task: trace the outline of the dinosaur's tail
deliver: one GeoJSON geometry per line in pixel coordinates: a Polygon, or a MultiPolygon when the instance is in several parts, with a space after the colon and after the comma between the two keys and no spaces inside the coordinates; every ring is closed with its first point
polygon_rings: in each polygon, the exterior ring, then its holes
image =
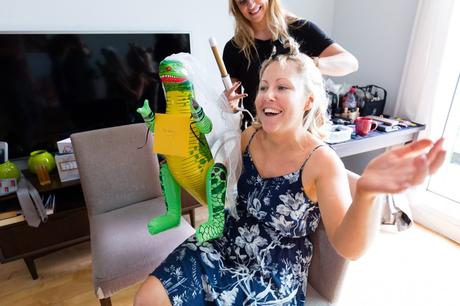
{"type": "Polygon", "coordinates": [[[237,194],[237,183],[242,170],[241,140],[241,133],[238,131],[228,131],[220,136],[212,146],[211,149],[215,162],[224,164],[227,169],[227,183],[226,206],[232,213],[234,212],[237,194]]]}

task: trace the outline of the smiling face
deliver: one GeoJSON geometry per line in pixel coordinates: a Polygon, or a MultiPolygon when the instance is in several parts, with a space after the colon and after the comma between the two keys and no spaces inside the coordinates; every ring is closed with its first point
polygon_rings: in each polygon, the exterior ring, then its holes
{"type": "Polygon", "coordinates": [[[285,63],[273,62],[267,66],[261,77],[259,88],[255,103],[258,117],[265,132],[270,133],[280,133],[299,128],[303,128],[303,118],[306,110],[310,109],[312,102],[312,96],[307,94],[305,88],[303,81],[295,65],[292,61],[286,61],[285,63]]]}
{"type": "Polygon", "coordinates": [[[264,21],[266,10],[267,12],[268,4],[269,0],[234,0],[236,3],[241,13],[252,25],[256,25],[260,24],[264,21]]]}

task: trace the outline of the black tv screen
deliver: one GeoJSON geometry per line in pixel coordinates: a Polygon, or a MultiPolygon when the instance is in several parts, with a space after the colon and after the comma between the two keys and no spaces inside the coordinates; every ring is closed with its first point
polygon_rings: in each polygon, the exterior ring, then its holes
{"type": "Polygon", "coordinates": [[[143,120],[135,111],[147,98],[154,112],[164,112],[165,106],[164,95],[158,75],[158,63],[170,54],[182,52],[190,52],[190,36],[186,33],[167,34],[163,33],[115,34],[102,33],[96,34],[18,34],[0,33],[0,141],[8,142],[10,159],[29,155],[32,150],[45,149],[51,152],[57,152],[56,142],[66,138],[76,132],[139,122],[143,120]]]}

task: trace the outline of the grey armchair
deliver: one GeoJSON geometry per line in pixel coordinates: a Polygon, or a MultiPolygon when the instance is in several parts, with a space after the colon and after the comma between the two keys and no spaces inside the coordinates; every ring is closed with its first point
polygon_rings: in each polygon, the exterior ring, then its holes
{"type": "MultiPolygon", "coordinates": [[[[313,252],[312,261],[309,269],[307,293],[307,306],[325,306],[336,305],[340,294],[344,278],[347,270],[348,260],[340,256],[329,242],[324,226],[321,222],[314,234],[310,237],[313,244],[313,252]]],[[[352,196],[354,196],[356,188],[356,183],[359,176],[356,174],[348,171],[348,179],[352,196]]]]}
{"type": "Polygon", "coordinates": [[[80,178],[89,217],[93,271],[93,281],[95,292],[102,305],[111,305],[110,297],[118,291],[144,279],[174,248],[194,233],[194,230],[184,219],[178,227],[153,236],[147,232],[147,223],[153,216],[165,214],[165,206],[159,182],[159,167],[157,159],[151,152],[152,136],[142,149],[136,149],[144,144],[146,136],[146,128],[143,123],[73,134],[71,138],[80,174],[80,178]]]}

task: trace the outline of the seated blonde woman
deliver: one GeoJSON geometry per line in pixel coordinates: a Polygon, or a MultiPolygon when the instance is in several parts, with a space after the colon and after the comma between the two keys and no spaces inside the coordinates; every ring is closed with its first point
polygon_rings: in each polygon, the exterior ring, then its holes
{"type": "MultiPolygon", "coordinates": [[[[321,74],[312,60],[292,46],[290,54],[273,56],[263,64],[260,73],[260,83],[255,104],[260,127],[246,129],[242,135],[243,170],[238,184],[237,215],[227,215],[225,232],[221,238],[200,244],[192,236],[178,247],[147,279],[141,287],[135,299],[135,305],[301,305],[309,298],[304,295],[309,263],[312,256],[312,245],[307,236],[317,228],[321,217],[329,240],[339,254],[349,259],[356,260],[365,252],[378,228],[379,217],[374,200],[379,193],[397,193],[422,182],[426,176],[437,170],[445,156],[441,140],[434,143],[425,139],[413,143],[408,146],[386,152],[371,161],[357,182],[355,195],[352,199],[349,191],[346,170],[335,152],[321,140],[320,130],[325,120],[326,99],[321,74]]],[[[237,101],[230,101],[234,106],[237,101]]]]}

